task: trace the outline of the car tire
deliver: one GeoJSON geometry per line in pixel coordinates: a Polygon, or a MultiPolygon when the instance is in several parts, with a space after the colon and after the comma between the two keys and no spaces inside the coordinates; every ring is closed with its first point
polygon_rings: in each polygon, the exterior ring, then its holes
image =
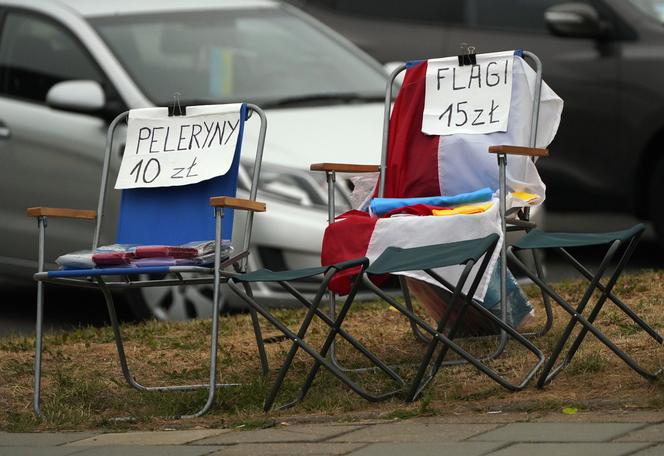
{"type": "Polygon", "coordinates": [[[650,183],[649,196],[650,200],[649,207],[649,215],[654,227],[658,242],[664,248],[664,202],[661,198],[661,195],[664,195],[664,157],[660,158],[655,167],[650,183]]]}

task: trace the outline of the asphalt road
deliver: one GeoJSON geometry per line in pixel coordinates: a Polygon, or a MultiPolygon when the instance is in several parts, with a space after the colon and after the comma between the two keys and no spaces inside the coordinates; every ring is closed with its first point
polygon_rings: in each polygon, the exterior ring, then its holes
{"type": "MultiPolygon", "coordinates": [[[[47,293],[48,298],[45,313],[45,324],[47,328],[72,328],[82,325],[103,325],[108,323],[105,305],[99,293],[87,290],[70,290],[49,286],[47,293]]],[[[36,286],[12,287],[6,284],[0,286],[3,298],[0,305],[0,337],[13,333],[26,334],[34,333],[36,286]]],[[[636,222],[628,217],[604,216],[580,216],[565,214],[548,214],[546,222],[548,231],[570,230],[571,226],[580,231],[609,231],[624,228],[636,222]]],[[[629,270],[664,268],[664,250],[655,242],[652,232],[648,231],[641,242],[628,267],[629,270]]],[[[547,275],[551,281],[577,277],[576,273],[559,260],[555,255],[550,254],[545,261],[547,275]]],[[[590,266],[596,266],[601,259],[603,251],[600,247],[577,250],[579,257],[590,266]]],[[[129,312],[120,310],[125,318],[129,318],[129,312]]]]}

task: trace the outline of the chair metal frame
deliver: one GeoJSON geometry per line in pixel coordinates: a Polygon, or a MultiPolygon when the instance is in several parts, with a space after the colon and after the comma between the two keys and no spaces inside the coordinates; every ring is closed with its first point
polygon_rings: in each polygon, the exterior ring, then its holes
{"type": "Polygon", "coordinates": [[[664,369],[660,368],[652,372],[645,369],[629,355],[614,343],[596,327],[594,323],[607,300],[612,302],[660,345],[664,343],[664,338],[613,293],[613,289],[634,251],[644,231],[644,226],[633,236],[625,240],[616,239],[611,243],[598,267],[594,273],[587,268],[564,247],[552,247],[566,262],[572,265],[588,282],[586,289],[576,308],[569,304],[549,285],[537,275],[532,273],[525,264],[516,257],[513,246],[508,249],[508,254],[511,260],[522,269],[535,284],[565,310],[570,316],[570,320],[559,338],[538,379],[537,386],[542,389],[547,385],[567,366],[571,363],[581,344],[589,332],[638,374],[649,380],[655,380],[664,369]],[[573,341],[562,361],[555,366],[567,342],[570,338],[577,324],[581,324],[581,329],[573,341]],[[596,290],[601,293],[585,317],[584,313],[596,290]],[[611,264],[615,265],[604,285],[601,280],[610,270],[611,264]]]}
{"type": "MultiPolygon", "coordinates": [[[[37,218],[39,242],[38,253],[38,272],[33,276],[37,283],[37,303],[34,376],[33,411],[38,418],[45,418],[41,408],[41,389],[43,338],[44,288],[46,283],[88,288],[100,289],[104,297],[112,326],[123,376],[130,386],[140,391],[149,392],[187,391],[207,389],[208,395],[205,404],[193,414],[180,415],[172,418],[193,418],[205,414],[213,404],[217,388],[237,386],[231,383],[216,383],[219,319],[225,302],[220,286],[229,279],[222,275],[222,269],[232,266],[239,272],[245,272],[252,227],[254,211],[261,211],[238,202],[245,201],[231,198],[219,204],[213,203],[215,216],[215,252],[214,267],[182,266],[169,268],[175,277],[153,280],[135,280],[129,276],[123,276],[118,280],[107,280],[102,275],[78,279],[48,277],[48,273],[44,271],[45,262],[44,258],[45,236],[48,215],[46,211],[27,212],[37,218]],[[208,284],[214,285],[210,354],[209,383],[165,386],[146,386],[136,381],[127,361],[121,330],[112,293],[113,290],[125,290],[132,288],[208,284]],[[224,207],[248,210],[244,231],[242,250],[230,258],[221,258],[222,226],[224,207]],[[203,277],[183,277],[187,273],[205,276],[203,277]]],[[[92,248],[96,249],[99,245],[110,167],[111,156],[116,129],[128,118],[129,110],[118,115],[111,123],[108,129],[92,248]]],[[[249,200],[257,205],[256,199],[267,126],[267,119],[263,110],[255,104],[247,104],[247,120],[253,111],[260,117],[260,128],[249,200]]],[[[268,374],[269,366],[256,311],[252,308],[250,312],[263,376],[268,374]]],[[[245,293],[252,294],[250,286],[245,283],[245,293]]]]}
{"type": "MultiPolygon", "coordinates": [[[[386,174],[390,118],[394,84],[401,73],[407,69],[407,64],[402,64],[393,70],[388,79],[385,92],[381,156],[381,162],[377,169],[371,166],[354,166],[352,172],[379,172],[378,196],[383,198],[386,174]]],[[[514,231],[529,231],[537,226],[529,221],[529,208],[507,211],[505,198],[507,153],[498,151],[497,158],[499,167],[501,228],[503,233],[514,231]]],[[[529,147],[536,148],[542,78],[542,64],[537,55],[525,49],[522,53],[524,58],[529,58],[534,64],[536,73],[535,88],[529,138],[529,147]]],[[[336,173],[345,171],[342,165],[340,172],[331,163],[311,166],[312,171],[325,171],[328,188],[328,225],[335,222],[335,197],[336,173]]],[[[501,319],[507,322],[507,306],[502,304],[506,303],[507,289],[507,258],[506,243],[503,242],[500,254],[501,269],[500,284],[501,319]]],[[[543,304],[546,320],[541,329],[522,335],[539,337],[547,333],[553,325],[553,314],[549,298],[546,293],[542,293],[543,304]]],[[[480,359],[486,360],[498,357],[504,351],[508,338],[506,332],[501,329],[499,342],[494,352],[480,359]]],[[[332,362],[340,369],[346,371],[363,371],[371,368],[348,369],[341,364],[337,358],[333,341],[328,354],[332,362]]],[[[422,332],[414,321],[410,320],[411,329],[416,339],[426,343],[431,342],[431,338],[422,332]]],[[[413,313],[411,297],[404,279],[399,278],[401,290],[407,308],[413,313]]],[[[330,291],[328,295],[330,317],[334,319],[336,315],[336,295],[330,291]]],[[[533,251],[533,260],[538,277],[543,279],[544,273],[539,258],[533,251]]],[[[443,365],[452,365],[464,363],[464,360],[450,360],[443,365]]],[[[364,278],[364,283],[370,287],[368,279],[364,278]]],[[[533,161],[537,161],[538,156],[532,156],[533,161]]]]}
{"type": "MultiPolygon", "coordinates": [[[[271,275],[280,286],[294,297],[308,310],[297,331],[293,331],[263,306],[259,304],[242,290],[237,283],[252,280],[249,275],[233,275],[228,283],[229,287],[252,309],[263,317],[291,341],[291,347],[264,402],[264,410],[267,412],[273,408],[275,401],[296,354],[301,349],[314,359],[315,370],[322,366],[364,399],[373,402],[385,400],[401,392],[405,382],[393,369],[381,360],[345,330],[341,328],[341,324],[347,313],[357,293],[362,275],[356,276],[349,294],[346,298],[339,314],[333,319],[319,308],[330,281],[336,272],[359,266],[363,272],[368,266],[368,259],[362,258],[327,267],[316,268],[318,273],[323,274],[323,280],[314,298],[310,301],[285,280],[280,279],[281,272],[259,271],[271,275]],[[398,385],[396,389],[382,393],[371,393],[348,376],[346,372],[325,356],[330,348],[333,340],[337,335],[341,336],[380,370],[398,385]],[[317,350],[305,341],[306,334],[315,316],[330,327],[330,331],[321,349],[317,350]]],[[[279,410],[291,407],[302,400],[315,376],[315,372],[307,377],[306,386],[295,399],[276,407],[279,410]]],[[[306,274],[301,278],[313,276],[304,270],[306,274]]],[[[265,277],[256,281],[267,281],[265,277]]]]}
{"type": "MultiPolygon", "coordinates": [[[[510,391],[522,390],[530,381],[544,362],[544,355],[535,345],[508,324],[472,299],[488,266],[499,239],[498,235],[492,235],[494,238],[484,253],[467,293],[462,292],[473,268],[478,262],[470,257],[462,263],[464,268],[455,286],[446,280],[430,268],[423,269],[429,276],[454,293],[447,311],[437,323],[435,328],[418,316],[406,305],[401,304],[367,279],[365,284],[375,293],[406,317],[411,324],[428,333],[429,341],[425,355],[423,356],[416,374],[407,390],[405,399],[408,403],[414,401],[434,378],[441,366],[446,364],[445,358],[450,350],[459,355],[464,363],[470,364],[510,391]],[[485,364],[486,358],[477,358],[453,341],[465,312],[470,306],[499,326],[505,333],[513,338],[536,357],[537,361],[526,373],[518,383],[512,382],[485,364]],[[459,313],[447,336],[445,331],[454,308],[460,301],[459,313]],[[441,348],[432,365],[431,364],[436,348],[440,344],[441,348]]],[[[329,332],[320,355],[326,356],[354,300],[347,298],[337,320],[337,325],[329,332]]],[[[297,401],[302,400],[311,386],[320,366],[318,358],[301,388],[297,401]]],[[[401,270],[388,270],[372,271],[373,266],[366,271],[361,271],[355,281],[354,288],[359,281],[358,277],[366,277],[366,273],[382,273],[397,272],[401,270]]],[[[441,258],[440,266],[444,266],[445,258],[441,258]]],[[[380,262],[383,255],[376,260],[374,265],[380,262]]],[[[415,249],[398,249],[404,251],[415,249]]],[[[460,364],[457,360],[453,364],[460,364]]]]}

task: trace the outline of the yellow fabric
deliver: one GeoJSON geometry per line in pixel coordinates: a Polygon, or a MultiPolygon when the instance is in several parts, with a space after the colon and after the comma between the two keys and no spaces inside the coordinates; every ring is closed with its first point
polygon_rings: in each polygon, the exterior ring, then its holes
{"type": "Polygon", "coordinates": [[[489,202],[484,204],[474,205],[469,205],[459,206],[455,208],[449,209],[435,209],[431,211],[434,216],[445,216],[463,214],[474,214],[481,213],[486,211],[492,207],[493,203],[489,202]]]}
{"type": "Polygon", "coordinates": [[[538,196],[540,195],[523,192],[513,192],[510,194],[514,197],[526,202],[531,202],[536,200],[540,197],[538,196]]]}

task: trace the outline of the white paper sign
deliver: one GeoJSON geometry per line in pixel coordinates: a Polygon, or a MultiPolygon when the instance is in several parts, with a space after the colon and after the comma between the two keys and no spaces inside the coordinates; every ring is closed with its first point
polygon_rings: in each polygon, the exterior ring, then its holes
{"type": "Polygon", "coordinates": [[[187,106],[186,116],[168,116],[168,108],[151,108],[131,110],[128,119],[127,140],[121,165],[115,187],[121,189],[145,187],[166,187],[192,184],[225,174],[230,169],[236,149],[240,127],[240,114],[241,104],[187,106]]]}
{"type": "Polygon", "coordinates": [[[483,134],[507,130],[512,88],[512,70],[514,58],[514,51],[501,52],[476,55],[476,64],[460,66],[457,57],[428,60],[426,76],[425,102],[423,116],[422,132],[431,135],[448,135],[461,133],[470,134],[483,134]]]}

